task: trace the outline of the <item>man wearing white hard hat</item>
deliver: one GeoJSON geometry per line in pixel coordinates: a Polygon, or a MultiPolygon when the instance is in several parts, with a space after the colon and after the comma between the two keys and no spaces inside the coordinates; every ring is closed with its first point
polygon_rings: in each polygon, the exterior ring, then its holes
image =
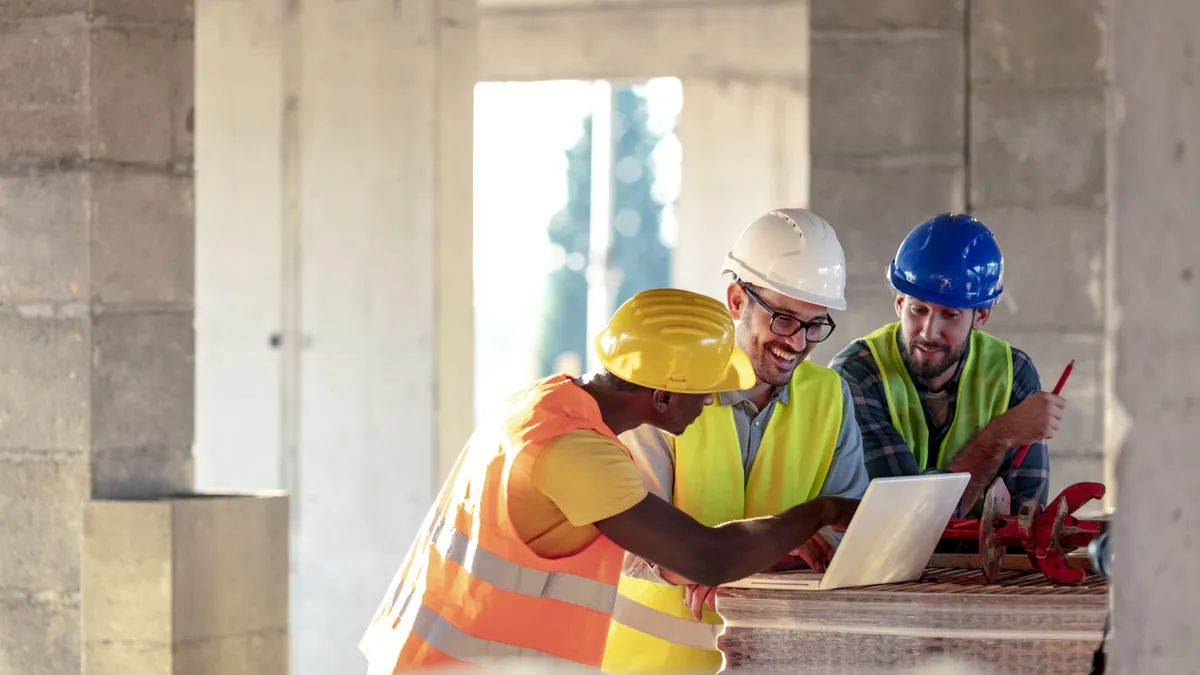
{"type": "MultiPolygon", "coordinates": [[[[830,224],[803,208],[768,211],[745,228],[726,257],[721,273],[731,275],[725,301],[735,322],[735,342],[750,358],[757,382],[745,391],[722,393],[682,435],[674,436],[646,425],[620,435],[634,455],[651,490],[706,525],[774,514],[822,495],[861,498],[869,484],[851,392],[835,371],[805,359],[814,347],[833,333],[835,324],[829,310],[845,310],[845,255],[830,224]]],[[[605,673],[656,672],[716,673],[723,660],[715,644],[723,622],[713,609],[713,589],[694,584],[680,575],[631,555],[626,560],[604,656],[605,673]]],[[[821,572],[838,540],[834,532],[819,533],[782,564],[805,564],[821,572]]]]}

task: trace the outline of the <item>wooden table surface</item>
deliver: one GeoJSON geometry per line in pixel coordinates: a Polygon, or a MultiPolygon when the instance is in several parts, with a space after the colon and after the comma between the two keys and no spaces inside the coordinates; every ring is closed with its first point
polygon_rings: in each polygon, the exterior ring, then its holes
{"type": "Polygon", "coordinates": [[[845,673],[914,666],[948,657],[977,663],[994,673],[1089,673],[1094,650],[1099,646],[1108,605],[1107,579],[1091,574],[1080,587],[1054,586],[1040,573],[1020,570],[1005,571],[996,584],[989,584],[979,570],[930,568],[920,581],[833,591],[719,588],[715,605],[726,626],[717,644],[725,656],[725,670],[748,667],[762,672],[845,673]]]}

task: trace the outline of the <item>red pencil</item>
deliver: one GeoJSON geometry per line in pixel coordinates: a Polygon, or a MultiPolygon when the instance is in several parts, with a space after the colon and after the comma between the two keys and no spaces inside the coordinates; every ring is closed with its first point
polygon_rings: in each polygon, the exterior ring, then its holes
{"type": "MultiPolygon", "coordinates": [[[[1067,379],[1073,368],[1074,358],[1066,366],[1057,383],[1052,393],[1056,395],[1059,395],[1067,379]]],[[[1014,461],[1014,467],[1019,467],[1028,452],[1030,445],[1026,443],[1019,451],[1017,456],[1014,461]]]]}

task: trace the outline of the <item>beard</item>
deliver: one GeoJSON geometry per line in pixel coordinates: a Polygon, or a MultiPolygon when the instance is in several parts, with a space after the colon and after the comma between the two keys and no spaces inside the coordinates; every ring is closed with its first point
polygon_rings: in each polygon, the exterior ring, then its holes
{"type": "Polygon", "coordinates": [[[750,357],[752,366],[759,381],[766,383],[774,387],[787,385],[790,381],[796,368],[802,363],[811,349],[811,345],[802,352],[796,352],[781,341],[772,340],[765,343],[749,345],[739,345],[750,357]],[[776,352],[791,356],[786,359],[777,356],[776,352]]]}
{"type": "Polygon", "coordinates": [[[956,350],[946,344],[933,342],[915,337],[908,343],[903,343],[902,358],[911,375],[920,379],[930,379],[937,378],[956,366],[964,354],[969,336],[956,350]],[[928,350],[933,357],[933,353],[939,352],[944,356],[939,360],[918,362],[913,358],[912,350],[918,347],[928,350]]]}

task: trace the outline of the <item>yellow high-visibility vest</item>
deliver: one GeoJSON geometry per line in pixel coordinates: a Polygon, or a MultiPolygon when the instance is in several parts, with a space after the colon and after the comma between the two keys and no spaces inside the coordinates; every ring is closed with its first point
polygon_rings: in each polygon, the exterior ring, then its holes
{"type": "MultiPolygon", "coordinates": [[[[773,515],[818,496],[829,472],[843,418],[841,378],[831,369],[805,361],[797,367],[789,384],[789,404],[779,401],[764,430],[761,445],[746,480],[732,408],[716,404],[707,407],[696,422],[675,440],[674,505],[709,527],[733,520],[773,515]]],[[[601,669],[606,673],[663,672],[716,673],[722,667],[722,657],[715,644],[723,625],[719,615],[705,607],[702,620],[698,622],[684,604],[684,587],[666,585],[622,576],[601,669]]]]}
{"type": "Polygon", "coordinates": [[[988,423],[1008,410],[1013,383],[1013,363],[1011,346],[1006,342],[979,330],[972,331],[967,359],[960,376],[951,425],[938,448],[936,457],[930,456],[929,435],[923,406],[900,352],[897,341],[898,321],[878,329],[863,339],[874,357],[882,378],[890,417],[894,428],[902,436],[912,452],[920,471],[925,471],[931,459],[934,467],[944,468],[951,463],[959,451],[988,423]]]}

